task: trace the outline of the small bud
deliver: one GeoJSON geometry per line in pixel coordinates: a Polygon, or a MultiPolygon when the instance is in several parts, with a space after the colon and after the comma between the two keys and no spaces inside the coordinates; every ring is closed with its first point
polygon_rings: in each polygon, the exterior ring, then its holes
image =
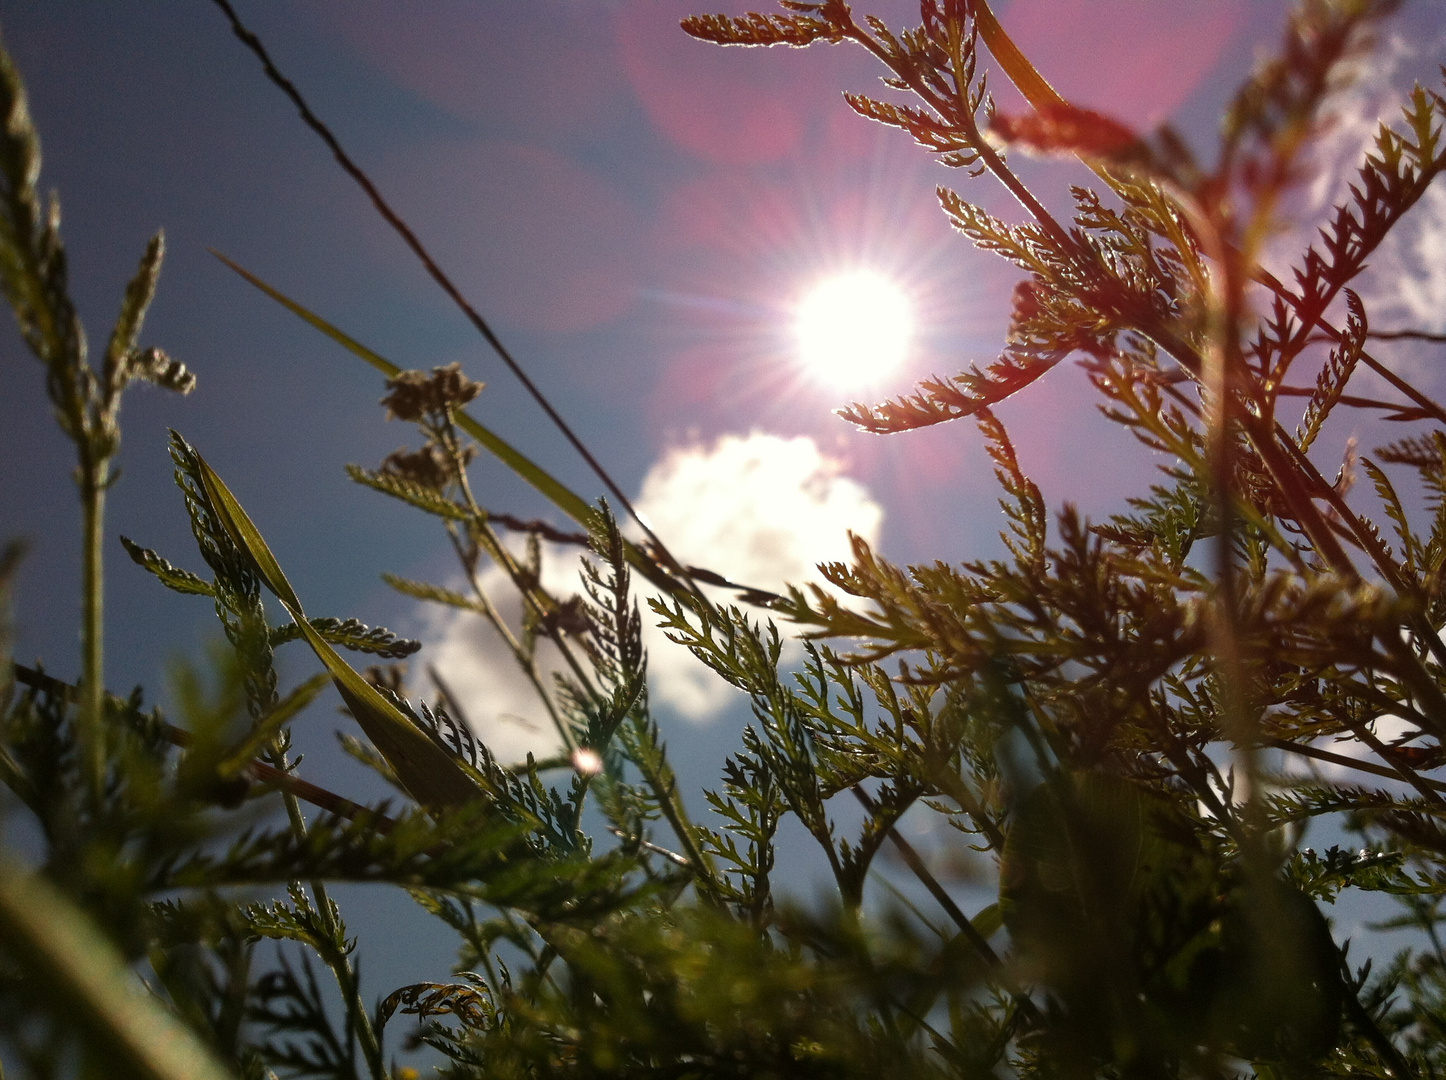
{"type": "Polygon", "coordinates": [[[184,395],[188,394],[195,388],[196,378],[181,362],[168,356],[164,351],[157,348],[152,348],[130,354],[127,359],[129,377],[147,380],[162,388],[184,395]]]}

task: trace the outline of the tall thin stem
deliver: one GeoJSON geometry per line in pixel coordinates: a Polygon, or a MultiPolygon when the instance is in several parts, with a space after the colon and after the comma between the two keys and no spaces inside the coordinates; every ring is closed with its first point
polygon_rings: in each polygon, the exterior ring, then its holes
{"type": "Polygon", "coordinates": [[[104,793],[106,765],[104,738],[104,594],[103,550],[106,488],[109,477],[109,459],[92,455],[82,439],[79,484],[83,511],[82,554],[81,696],[79,718],[79,739],[82,750],[84,771],[93,801],[98,806],[104,793]]]}
{"type": "MultiPolygon", "coordinates": [[[[331,902],[324,885],[320,880],[314,879],[309,883],[316,902],[317,914],[330,946],[322,956],[322,960],[333,973],[349,1014],[370,1073],[373,1077],[382,1078],[386,1076],[380,1040],[361,995],[359,980],[341,941],[340,928],[333,917],[331,902]]],[[[304,843],[308,833],[308,827],[295,793],[283,788],[281,793],[293,835],[304,843]]],[[[291,765],[279,742],[274,742],[267,752],[273,766],[286,775],[290,775],[291,765]]]]}

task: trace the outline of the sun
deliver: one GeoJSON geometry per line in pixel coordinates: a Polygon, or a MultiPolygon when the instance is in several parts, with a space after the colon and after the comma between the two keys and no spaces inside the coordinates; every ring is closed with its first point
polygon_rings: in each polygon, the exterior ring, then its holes
{"type": "Polygon", "coordinates": [[[856,389],[879,383],[899,368],[906,357],[912,333],[912,321],[909,300],[901,288],[878,273],[858,269],[823,280],[804,299],[797,310],[796,333],[801,363],[814,377],[840,390],[856,389]]]}

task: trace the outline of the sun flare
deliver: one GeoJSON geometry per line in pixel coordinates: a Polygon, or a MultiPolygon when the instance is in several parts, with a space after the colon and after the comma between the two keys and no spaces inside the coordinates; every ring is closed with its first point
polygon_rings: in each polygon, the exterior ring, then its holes
{"type": "Polygon", "coordinates": [[[860,270],[825,279],[807,295],[798,309],[796,328],[801,363],[813,376],[837,389],[855,389],[882,381],[904,362],[912,332],[910,305],[902,289],[876,272],[860,270]]]}

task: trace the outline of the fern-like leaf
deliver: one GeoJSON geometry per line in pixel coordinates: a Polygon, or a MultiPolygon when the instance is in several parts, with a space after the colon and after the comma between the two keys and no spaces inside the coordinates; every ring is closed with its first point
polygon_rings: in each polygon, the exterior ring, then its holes
{"type": "Polygon", "coordinates": [[[736,17],[721,15],[700,15],[687,17],[681,21],[682,30],[695,38],[721,45],[766,46],[783,45],[803,47],[821,40],[833,43],[841,41],[844,35],[844,25],[832,16],[846,15],[846,6],[837,0],[828,3],[809,6],[818,11],[817,15],[808,14],[768,15],[752,12],[736,17]]]}
{"type": "Polygon", "coordinates": [[[1309,448],[1340,399],[1361,357],[1367,337],[1367,320],[1364,307],[1358,295],[1353,290],[1346,289],[1348,309],[1347,326],[1339,345],[1333,350],[1318,376],[1315,388],[1296,433],[1301,450],[1309,448]]]}
{"type": "MultiPolygon", "coordinates": [[[[354,618],[342,620],[326,617],[308,619],[310,625],[329,643],[354,651],[370,654],[389,659],[402,659],[419,651],[422,647],[419,641],[400,637],[383,627],[369,627],[354,618]]],[[[300,629],[294,621],[271,629],[271,643],[273,647],[303,637],[300,629]]]]}
{"type": "Polygon", "coordinates": [[[368,470],[350,463],[346,468],[347,474],[353,481],[405,502],[428,513],[450,520],[468,520],[472,515],[468,509],[448,498],[437,489],[423,485],[391,472],[368,470]]]}
{"type": "Polygon", "coordinates": [[[166,587],[184,594],[215,596],[215,587],[192,572],[176,567],[153,550],[141,546],[124,536],[120,536],[120,542],[134,562],[152,574],[166,587]]]}
{"type": "Polygon", "coordinates": [[[384,572],[381,577],[390,587],[406,595],[464,610],[480,613],[484,610],[478,601],[453,590],[429,583],[421,582],[384,572]]]}

